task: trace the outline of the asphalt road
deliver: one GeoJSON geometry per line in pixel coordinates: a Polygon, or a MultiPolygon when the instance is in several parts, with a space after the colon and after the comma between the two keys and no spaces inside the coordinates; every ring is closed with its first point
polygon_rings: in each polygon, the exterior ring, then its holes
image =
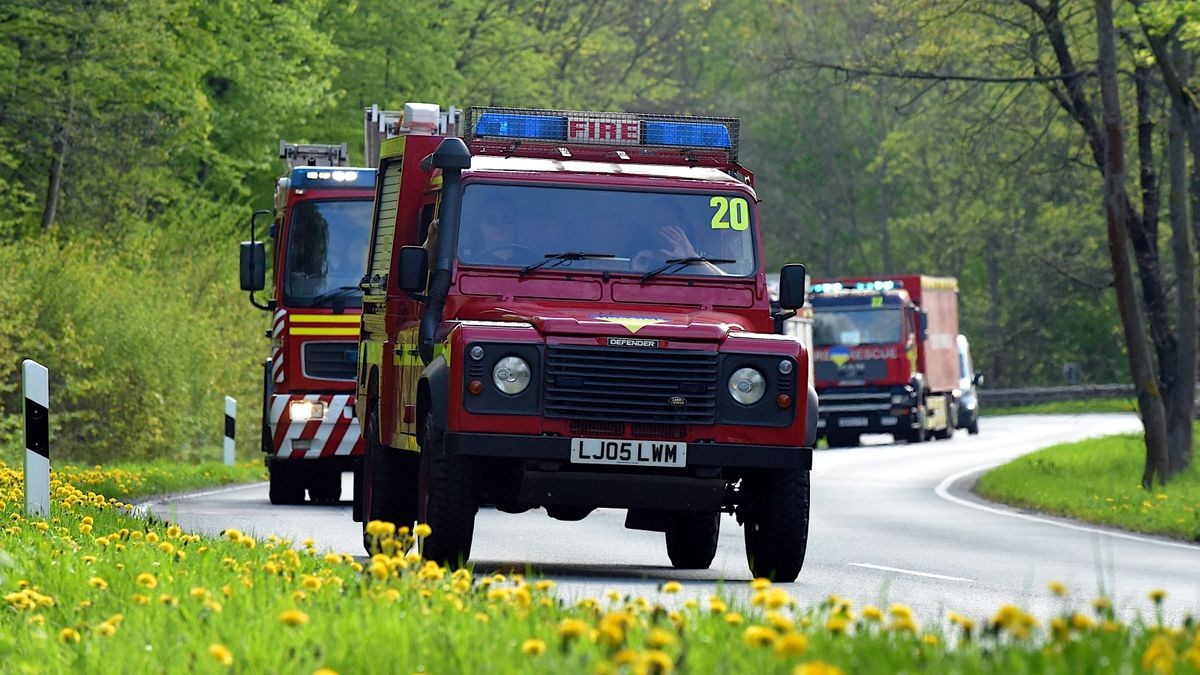
{"type": "MultiPolygon", "coordinates": [[[[810,540],[804,570],[788,590],[805,604],[816,604],[833,592],[861,604],[905,602],[925,621],[939,619],[948,609],[979,618],[988,616],[1000,605],[1010,601],[1043,618],[1059,611],[1064,603],[1047,589],[1051,581],[1062,581],[1073,591],[1066,603],[1081,607],[1104,590],[1122,613],[1149,612],[1148,590],[1166,589],[1166,615],[1200,614],[1200,546],[1038,516],[984,502],[970,493],[974,479],[983,469],[1049,444],[1140,428],[1131,415],[985,417],[978,437],[959,432],[953,439],[916,445],[888,444],[888,436],[868,437],[865,448],[818,451],[814,459],[810,540]]],[[[540,510],[514,516],[485,509],[478,517],[472,559],[479,570],[534,571],[559,581],[559,593],[568,598],[598,595],[609,589],[651,597],[666,580],[681,580],[685,597],[705,597],[723,585],[726,593],[745,596],[749,591],[742,530],[730,515],[724,518],[716,561],[709,571],[676,571],[669,565],[662,534],[623,529],[624,511],[599,510],[581,522],[556,522],[540,510]]],[[[351,521],[349,505],[280,507],[269,505],[265,483],[174,498],[146,505],[157,515],[177,521],[189,531],[215,533],[232,526],[259,535],[275,534],[299,541],[311,537],[319,549],[362,555],[360,525],[351,521]]],[[[344,497],[350,495],[350,479],[346,473],[344,497]]]]}

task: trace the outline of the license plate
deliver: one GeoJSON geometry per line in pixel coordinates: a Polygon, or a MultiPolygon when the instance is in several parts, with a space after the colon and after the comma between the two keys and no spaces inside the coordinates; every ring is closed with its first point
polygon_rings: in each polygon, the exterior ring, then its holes
{"type": "Polygon", "coordinates": [[[868,424],[868,419],[865,417],[847,417],[843,418],[840,418],[838,423],[840,427],[866,427],[868,424]]]}
{"type": "Polygon", "coordinates": [[[620,440],[581,438],[573,438],[571,442],[571,462],[585,464],[629,465],[669,467],[685,467],[687,444],[682,442],[639,440],[620,440]]]}

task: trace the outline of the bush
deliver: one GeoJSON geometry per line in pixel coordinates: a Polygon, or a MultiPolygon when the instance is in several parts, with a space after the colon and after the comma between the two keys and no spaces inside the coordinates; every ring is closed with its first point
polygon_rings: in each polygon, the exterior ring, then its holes
{"type": "MultiPolygon", "coordinates": [[[[51,234],[0,246],[0,264],[8,272],[0,282],[0,349],[13,356],[0,364],[0,443],[7,447],[23,446],[20,423],[22,409],[20,360],[31,357],[50,368],[52,443],[53,457],[89,462],[149,459],[217,444],[223,429],[223,395],[233,395],[241,401],[247,423],[258,413],[258,361],[263,357],[262,316],[250,307],[236,285],[236,238],[229,234],[237,213],[202,207],[185,209],[160,220],[169,224],[190,215],[189,222],[159,228],[140,223],[128,226],[119,241],[93,234],[65,238],[51,234]]],[[[242,433],[245,450],[256,449],[256,435],[242,433]]]]}

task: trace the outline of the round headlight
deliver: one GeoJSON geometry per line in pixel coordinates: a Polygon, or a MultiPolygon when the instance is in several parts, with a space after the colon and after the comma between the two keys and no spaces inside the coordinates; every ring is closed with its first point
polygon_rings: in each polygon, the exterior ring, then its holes
{"type": "Polygon", "coordinates": [[[498,361],[493,370],[493,381],[498,390],[506,394],[515,395],[524,391],[529,385],[531,378],[531,370],[529,364],[524,360],[515,356],[507,356],[498,361]]]}
{"type": "Polygon", "coordinates": [[[734,400],[744,405],[752,405],[760,401],[766,393],[766,378],[757,370],[746,366],[734,372],[729,381],[729,391],[734,400]]]}
{"type": "Polygon", "coordinates": [[[782,359],[778,365],[778,369],[781,374],[786,375],[790,374],[793,370],[794,365],[792,361],[788,359],[782,359]]]}
{"type": "Polygon", "coordinates": [[[482,359],[484,355],[484,349],[479,345],[473,345],[469,350],[469,355],[472,359],[477,361],[482,359]]]}

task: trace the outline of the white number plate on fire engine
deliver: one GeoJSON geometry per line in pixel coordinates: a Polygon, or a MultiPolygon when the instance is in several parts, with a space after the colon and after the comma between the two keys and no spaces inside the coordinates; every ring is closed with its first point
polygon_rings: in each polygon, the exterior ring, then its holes
{"type": "Polygon", "coordinates": [[[686,467],[687,444],[682,442],[639,440],[622,440],[579,438],[573,438],[571,442],[571,463],[619,465],[634,465],[672,467],[686,467]]]}
{"type": "Polygon", "coordinates": [[[868,419],[865,417],[847,417],[839,419],[839,427],[866,427],[868,424],[868,419]]]}

